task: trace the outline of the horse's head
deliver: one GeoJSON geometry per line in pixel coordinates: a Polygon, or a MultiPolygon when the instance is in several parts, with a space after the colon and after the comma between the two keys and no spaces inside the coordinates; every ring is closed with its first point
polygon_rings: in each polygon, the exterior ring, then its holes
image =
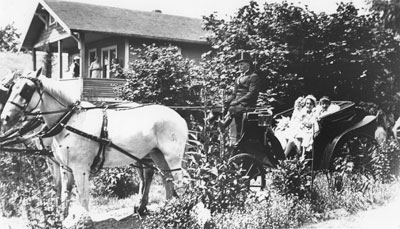
{"type": "Polygon", "coordinates": [[[18,75],[16,72],[10,72],[10,74],[9,74],[4,77],[0,78],[0,115],[5,104],[9,97],[9,92],[10,94],[12,86],[14,82],[14,81],[18,75]]]}
{"type": "Polygon", "coordinates": [[[28,77],[22,77],[14,81],[14,84],[11,91],[8,94],[8,98],[4,106],[0,116],[1,122],[5,127],[9,128],[15,124],[25,112],[29,112],[33,110],[38,106],[41,101],[40,86],[40,82],[37,78],[41,73],[41,68],[36,73],[36,78],[28,77]]]}
{"type": "MultiPolygon", "coordinates": [[[[8,100],[14,80],[18,74],[15,72],[10,72],[10,74],[9,74],[4,77],[0,78],[0,114],[1,114],[5,105],[7,100],[8,100]]],[[[1,128],[1,121],[0,123],[0,130],[1,128]]]]}

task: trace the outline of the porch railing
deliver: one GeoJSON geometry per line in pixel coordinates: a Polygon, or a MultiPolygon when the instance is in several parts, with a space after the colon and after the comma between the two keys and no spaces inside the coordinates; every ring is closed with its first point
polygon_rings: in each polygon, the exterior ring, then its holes
{"type": "Polygon", "coordinates": [[[80,96],[82,100],[89,101],[103,101],[108,102],[113,101],[117,101],[116,96],[114,89],[116,86],[124,84],[127,81],[124,79],[105,79],[83,78],[77,78],[75,79],[61,79],[60,82],[65,85],[66,88],[74,89],[80,89],[80,96]]]}

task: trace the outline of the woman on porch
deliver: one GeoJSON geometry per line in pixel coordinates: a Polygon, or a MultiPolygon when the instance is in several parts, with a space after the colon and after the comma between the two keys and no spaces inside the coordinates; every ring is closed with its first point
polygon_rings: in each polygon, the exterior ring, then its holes
{"type": "Polygon", "coordinates": [[[95,55],[94,60],[90,65],[89,69],[91,78],[101,78],[101,74],[102,68],[100,64],[97,55],[96,57],[95,55]]]}

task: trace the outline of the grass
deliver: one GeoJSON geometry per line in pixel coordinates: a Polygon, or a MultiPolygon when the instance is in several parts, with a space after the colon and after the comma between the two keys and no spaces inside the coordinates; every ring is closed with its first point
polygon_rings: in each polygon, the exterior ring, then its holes
{"type": "MultiPolygon", "coordinates": [[[[91,199],[89,208],[97,213],[104,213],[125,208],[129,208],[133,211],[135,204],[139,202],[139,196],[136,194],[123,199],[114,198],[106,197],[99,196],[91,199]]],[[[149,199],[149,203],[148,208],[151,210],[155,210],[164,204],[165,199],[166,201],[165,194],[165,189],[163,185],[161,179],[161,175],[155,174],[150,190],[149,199]]]]}
{"type": "Polygon", "coordinates": [[[344,191],[336,191],[331,188],[332,187],[326,177],[321,176],[316,178],[315,183],[315,192],[318,193],[318,203],[313,203],[307,200],[299,200],[294,197],[285,198],[275,190],[268,187],[265,191],[258,192],[256,197],[252,198],[247,202],[245,210],[238,210],[228,213],[217,214],[213,216],[214,222],[221,228],[228,228],[232,229],[241,228],[298,228],[302,226],[333,219],[340,219],[344,217],[354,215],[359,212],[365,211],[379,207],[389,203],[397,197],[400,190],[400,185],[399,180],[389,184],[383,184],[379,182],[369,184],[368,188],[364,189],[359,189],[362,182],[361,178],[356,177],[356,181],[347,179],[344,191]],[[321,209],[315,209],[316,204],[321,209]]]}

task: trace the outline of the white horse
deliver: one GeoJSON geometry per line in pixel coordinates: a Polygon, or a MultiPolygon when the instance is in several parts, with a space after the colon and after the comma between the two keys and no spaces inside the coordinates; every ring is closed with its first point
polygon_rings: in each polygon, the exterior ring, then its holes
{"type": "MultiPolygon", "coordinates": [[[[143,106],[129,105],[125,108],[111,109],[88,107],[76,104],[77,98],[71,95],[56,82],[41,76],[40,69],[36,74],[36,78],[22,78],[17,80],[2,113],[1,120],[4,126],[13,126],[24,113],[28,113],[35,109],[39,109],[44,116],[45,124],[50,127],[56,126],[64,115],[59,111],[75,109],[68,121],[60,126],[70,128],[62,128],[53,138],[56,147],[55,156],[62,164],[72,170],[77,188],[80,203],[87,211],[89,202],[89,177],[91,166],[98,152],[100,146],[99,142],[71,131],[78,130],[87,135],[100,137],[105,116],[107,120],[108,142],[105,146],[105,154],[104,167],[120,166],[135,163],[141,163],[141,159],[149,155],[163,174],[163,180],[166,190],[167,199],[172,198],[175,193],[173,180],[182,185],[184,173],[181,166],[188,134],[188,130],[186,122],[178,113],[167,107],[160,105],[149,105],[143,106]],[[111,145],[117,146],[118,150],[111,145]]],[[[142,201],[138,211],[144,211],[148,200],[142,201]]],[[[147,195],[148,191],[142,195],[147,195]]]]}
{"type": "MultiPolygon", "coordinates": [[[[62,205],[63,215],[66,216],[69,207],[74,180],[72,173],[67,167],[61,165],[61,164],[55,157],[49,156],[46,161],[53,178],[53,186],[56,191],[57,201],[57,205],[62,205]]],[[[44,128],[44,124],[33,129],[29,129],[28,133],[21,135],[13,135],[11,138],[7,136],[0,136],[0,142],[7,144],[5,141],[10,140],[16,140],[25,144],[35,144],[36,148],[40,150],[51,150],[53,153],[57,147],[53,146],[54,144],[52,137],[43,138],[36,135],[44,128]]],[[[140,177],[140,183],[139,196],[141,196],[139,205],[136,209],[138,213],[143,214],[148,202],[148,196],[152,179],[155,171],[151,168],[144,168],[136,165],[137,172],[140,177]]],[[[0,79],[0,115],[9,96],[10,91],[14,81],[19,75],[11,72],[0,79]]],[[[83,102],[87,106],[93,106],[91,103],[83,102]]],[[[31,120],[24,122],[29,125],[31,120]]],[[[25,124],[21,125],[25,127],[25,124]]]]}

